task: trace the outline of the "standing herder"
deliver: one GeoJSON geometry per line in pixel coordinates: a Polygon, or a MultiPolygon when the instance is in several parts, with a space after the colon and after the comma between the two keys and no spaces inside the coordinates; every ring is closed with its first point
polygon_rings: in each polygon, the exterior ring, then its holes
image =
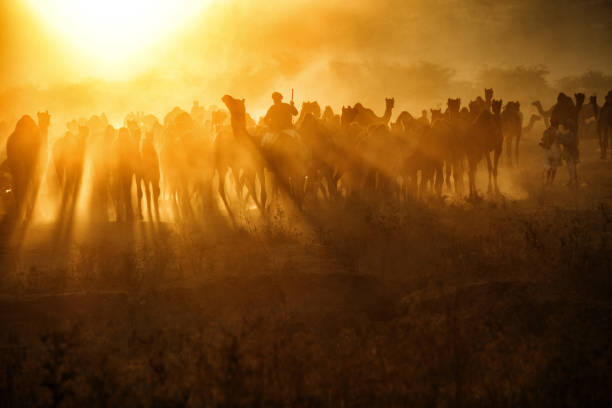
{"type": "Polygon", "coordinates": [[[561,149],[559,144],[559,140],[556,129],[552,126],[544,131],[542,139],[539,145],[544,149],[545,157],[545,186],[550,186],[553,184],[556,174],[557,168],[562,164],[561,149]]]}
{"type": "Polygon", "coordinates": [[[575,105],[572,99],[563,93],[560,93],[557,100],[557,104],[553,108],[550,121],[552,127],[558,130],[558,137],[563,150],[562,156],[568,166],[569,181],[568,185],[573,186],[578,186],[577,164],[579,163],[578,134],[578,128],[577,121],[578,113],[581,107],[575,105]]]}

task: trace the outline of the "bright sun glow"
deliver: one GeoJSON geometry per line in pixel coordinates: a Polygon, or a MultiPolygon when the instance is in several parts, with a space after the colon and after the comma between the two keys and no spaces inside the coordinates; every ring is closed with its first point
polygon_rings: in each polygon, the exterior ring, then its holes
{"type": "Polygon", "coordinates": [[[28,0],[41,17],[53,30],[57,32],[84,56],[111,69],[125,64],[153,48],[173,32],[180,28],[191,17],[197,15],[210,0],[28,0]]]}

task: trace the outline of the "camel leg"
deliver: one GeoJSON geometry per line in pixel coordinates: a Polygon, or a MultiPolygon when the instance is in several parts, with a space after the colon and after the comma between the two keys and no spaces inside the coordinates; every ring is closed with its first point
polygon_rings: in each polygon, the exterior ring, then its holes
{"type": "Polygon", "coordinates": [[[498,175],[499,159],[501,155],[501,151],[497,149],[494,153],[493,166],[493,170],[494,188],[495,194],[499,194],[498,182],[497,175],[498,175]]]}
{"type": "Polygon", "coordinates": [[[445,181],[446,187],[449,192],[451,191],[451,181],[452,167],[451,163],[448,159],[445,164],[445,181]]]}
{"type": "Polygon", "coordinates": [[[508,161],[506,164],[507,167],[511,167],[513,166],[512,159],[512,137],[508,136],[507,138],[506,136],[506,157],[508,161]]]}
{"type": "Polygon", "coordinates": [[[28,187],[27,186],[27,180],[22,177],[18,176],[17,177],[13,176],[14,178],[13,185],[13,189],[15,201],[15,215],[17,222],[21,222],[24,217],[25,211],[26,192],[28,187]]]}
{"type": "Polygon", "coordinates": [[[147,207],[147,211],[149,218],[149,220],[153,221],[152,210],[152,201],[150,184],[150,180],[148,179],[143,179],[144,183],[144,192],[146,199],[147,207]]]}
{"type": "Polygon", "coordinates": [[[258,173],[259,173],[260,187],[260,200],[262,209],[265,211],[267,202],[266,182],[265,169],[261,168],[258,173]]]}
{"type": "Polygon", "coordinates": [[[519,162],[519,149],[520,135],[517,135],[516,139],[515,140],[515,162],[518,168],[519,162]]]}
{"type": "Polygon", "coordinates": [[[606,149],[604,145],[605,129],[600,129],[602,128],[598,129],[599,142],[600,146],[600,157],[601,159],[605,159],[606,155],[606,149]]]}
{"type": "Polygon", "coordinates": [[[136,176],[135,177],[137,192],[137,208],[138,212],[137,216],[139,220],[143,220],[142,211],[142,199],[143,193],[141,183],[143,181],[140,177],[136,176]]]}
{"type": "Polygon", "coordinates": [[[247,175],[247,170],[239,170],[234,173],[234,169],[231,170],[233,175],[235,192],[238,199],[239,203],[242,203],[244,198],[243,196],[243,192],[245,184],[245,180],[248,176],[247,175]]]}
{"type": "Polygon", "coordinates": [[[464,166],[463,161],[460,159],[455,162],[454,167],[454,176],[455,192],[458,196],[462,196],[464,188],[463,181],[464,166]]]}
{"type": "Polygon", "coordinates": [[[435,176],[436,177],[435,182],[435,193],[439,196],[441,196],[442,192],[442,188],[444,184],[444,180],[443,163],[440,163],[436,165],[435,176]]]}
{"type": "Polygon", "coordinates": [[[609,135],[609,129],[607,125],[603,127],[602,133],[603,137],[602,152],[602,158],[605,159],[607,154],[608,141],[609,135]]]}
{"type": "Polygon", "coordinates": [[[486,157],[488,172],[488,194],[492,194],[492,180],[493,166],[491,160],[490,154],[488,151],[485,155],[486,157]]]}
{"type": "Polygon", "coordinates": [[[131,199],[131,193],[132,175],[128,175],[130,176],[125,176],[125,179],[123,183],[123,196],[122,198],[124,202],[126,214],[126,221],[132,221],[134,217],[133,209],[131,199]]]}
{"type": "Polygon", "coordinates": [[[160,191],[161,193],[159,182],[159,178],[155,178],[151,180],[151,191],[153,206],[154,211],[156,220],[159,221],[159,203],[160,191]]]}
{"type": "Polygon", "coordinates": [[[477,196],[477,192],[475,182],[476,170],[477,166],[477,162],[474,158],[470,158],[468,163],[469,167],[468,173],[469,183],[469,190],[470,198],[476,198],[477,196]]]}
{"type": "Polygon", "coordinates": [[[407,185],[406,198],[408,199],[410,195],[418,196],[418,172],[413,170],[409,174],[409,182],[407,185]]]}
{"type": "Polygon", "coordinates": [[[226,209],[231,220],[235,225],[235,219],[230,207],[228,201],[226,194],[225,185],[227,173],[227,169],[219,170],[219,179],[218,192],[226,209]]]}
{"type": "Polygon", "coordinates": [[[247,189],[247,194],[246,199],[250,195],[258,209],[261,211],[261,204],[257,196],[256,190],[255,173],[253,172],[249,172],[248,175],[245,175],[245,182],[247,189]]]}

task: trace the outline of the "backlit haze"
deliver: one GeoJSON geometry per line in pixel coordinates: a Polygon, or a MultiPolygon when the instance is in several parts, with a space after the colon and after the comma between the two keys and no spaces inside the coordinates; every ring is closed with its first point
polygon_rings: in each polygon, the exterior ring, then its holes
{"type": "Polygon", "coordinates": [[[360,100],[382,114],[385,96],[395,96],[397,112],[405,108],[417,114],[422,109],[442,105],[448,96],[475,97],[486,86],[492,86],[502,95],[527,101],[536,97],[553,100],[556,91],[565,87],[600,94],[612,86],[610,71],[612,57],[605,49],[612,39],[612,9],[606,1],[559,1],[552,7],[548,1],[485,1],[307,1],[203,0],[143,1],[14,0],[3,2],[0,29],[2,64],[0,70],[0,118],[13,124],[19,115],[46,108],[55,114],[50,136],[63,130],[63,119],[105,111],[115,126],[121,123],[125,114],[135,109],[162,115],[176,105],[188,108],[196,98],[203,104],[220,104],[219,97],[226,93],[247,99],[247,110],[258,117],[271,102],[268,94],[277,89],[287,96],[294,87],[296,102],[316,99],[335,108],[360,100]]]}

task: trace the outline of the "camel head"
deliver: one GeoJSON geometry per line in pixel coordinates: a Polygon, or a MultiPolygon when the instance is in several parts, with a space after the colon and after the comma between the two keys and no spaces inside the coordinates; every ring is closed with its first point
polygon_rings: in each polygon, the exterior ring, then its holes
{"type": "Polygon", "coordinates": [[[34,120],[28,115],[25,115],[20,118],[15,127],[15,132],[33,134],[37,133],[39,129],[38,128],[34,120]]]}
{"type": "Polygon", "coordinates": [[[486,88],[484,89],[485,95],[485,100],[488,102],[492,100],[494,93],[493,89],[491,88],[486,88]]]}
{"type": "Polygon", "coordinates": [[[501,111],[502,105],[502,101],[501,99],[499,100],[492,100],[492,110],[495,115],[499,115],[501,111]]]}
{"type": "Polygon", "coordinates": [[[341,122],[342,127],[348,127],[354,120],[354,119],[358,112],[357,107],[358,103],[355,107],[349,107],[351,106],[346,107],[344,106],[342,107],[341,122]]]}
{"type": "Polygon", "coordinates": [[[174,121],[174,125],[176,129],[177,130],[181,132],[185,132],[189,131],[193,129],[193,120],[190,115],[186,112],[182,112],[176,117],[174,121]]]}
{"type": "Polygon", "coordinates": [[[319,102],[313,101],[315,102],[303,102],[302,107],[302,113],[305,115],[310,114],[314,116],[314,118],[319,119],[321,116],[321,109],[318,103],[319,102]]]}
{"type": "Polygon", "coordinates": [[[592,95],[591,97],[590,95],[590,104],[594,106],[597,106],[597,97],[596,95],[592,95]]]}
{"type": "Polygon", "coordinates": [[[134,130],[139,128],[139,126],[137,120],[133,119],[128,119],[126,122],[126,126],[130,131],[134,131],[134,130]]]}
{"type": "Polygon", "coordinates": [[[385,98],[385,101],[386,109],[390,109],[389,110],[394,108],[394,98],[385,98]]]}
{"type": "Polygon", "coordinates": [[[437,120],[442,119],[444,116],[442,112],[442,109],[430,109],[431,115],[431,121],[432,123],[437,120]]]}
{"type": "Polygon", "coordinates": [[[585,94],[583,93],[575,93],[574,96],[576,102],[576,106],[582,106],[585,100],[585,94]]]}
{"type": "Polygon", "coordinates": [[[107,142],[109,142],[113,140],[115,136],[115,130],[113,126],[109,124],[109,125],[106,126],[105,133],[105,138],[107,142]]]}
{"type": "Polygon", "coordinates": [[[245,99],[236,99],[229,95],[226,95],[221,98],[223,102],[229,110],[231,114],[236,114],[243,115],[246,113],[245,104],[245,99]]]}
{"type": "Polygon", "coordinates": [[[318,122],[316,117],[311,113],[306,113],[303,120],[300,128],[300,132],[304,132],[304,134],[311,134],[311,132],[313,132],[317,131],[318,127],[318,122]]]}
{"type": "Polygon", "coordinates": [[[49,127],[50,123],[50,116],[47,110],[44,112],[38,112],[37,115],[38,120],[38,124],[41,129],[46,129],[49,127]]]}
{"type": "Polygon", "coordinates": [[[212,112],[211,116],[211,120],[213,127],[223,126],[227,118],[227,112],[223,110],[216,110],[212,112]]]}
{"type": "MultiPolygon", "coordinates": [[[[558,94],[557,101],[559,103],[567,103],[569,99],[570,102],[571,100],[572,99],[565,94],[566,93],[561,92],[558,94]]],[[[573,104],[573,101],[572,102],[573,104]]]]}
{"type": "Polygon", "coordinates": [[[609,91],[605,97],[605,100],[607,104],[612,104],[612,90],[610,91],[609,91]]]}
{"type": "Polygon", "coordinates": [[[323,115],[323,119],[328,122],[333,120],[334,114],[333,109],[328,105],[327,105],[324,110],[323,115]]]}
{"type": "Polygon", "coordinates": [[[448,111],[454,114],[458,113],[460,110],[461,103],[461,99],[459,98],[453,99],[449,98],[447,101],[447,105],[448,111]]]}
{"type": "Polygon", "coordinates": [[[483,97],[478,96],[475,100],[470,102],[469,105],[469,109],[471,114],[476,115],[481,113],[485,108],[486,103],[485,102],[482,98],[483,97]]]}
{"type": "Polygon", "coordinates": [[[507,102],[504,108],[504,111],[507,112],[518,113],[520,109],[520,103],[517,101],[510,101],[508,102],[507,102]]]}

